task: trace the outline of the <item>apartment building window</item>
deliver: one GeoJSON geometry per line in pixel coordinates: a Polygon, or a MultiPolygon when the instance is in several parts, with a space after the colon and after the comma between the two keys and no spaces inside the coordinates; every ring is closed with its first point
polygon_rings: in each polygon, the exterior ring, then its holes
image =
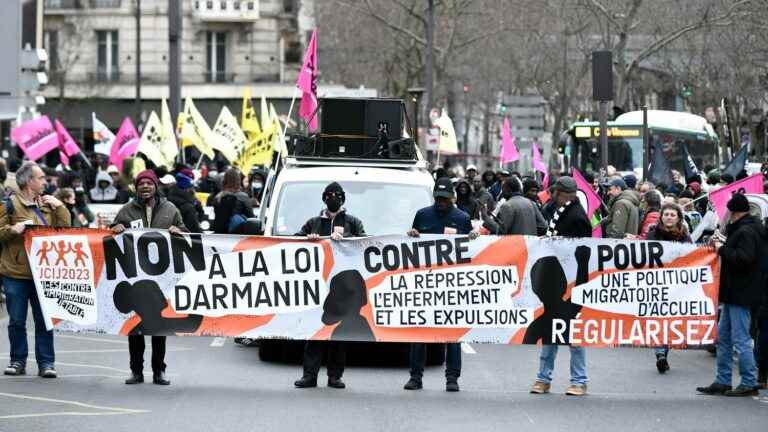
{"type": "Polygon", "coordinates": [[[208,31],[206,44],[207,62],[207,69],[206,80],[209,82],[224,82],[227,80],[226,71],[226,46],[227,32],[208,31]]]}
{"type": "Polygon", "coordinates": [[[90,4],[92,8],[121,8],[121,0],[90,0],[90,4]]]}
{"type": "Polygon", "coordinates": [[[115,81],[119,79],[118,58],[118,31],[114,30],[105,31],[96,31],[98,44],[97,53],[97,80],[102,81],[115,81]]]}
{"type": "Polygon", "coordinates": [[[54,72],[59,70],[60,66],[59,60],[58,39],[59,34],[57,30],[46,30],[43,35],[43,46],[47,53],[48,57],[48,61],[46,67],[49,72],[54,72]]]}

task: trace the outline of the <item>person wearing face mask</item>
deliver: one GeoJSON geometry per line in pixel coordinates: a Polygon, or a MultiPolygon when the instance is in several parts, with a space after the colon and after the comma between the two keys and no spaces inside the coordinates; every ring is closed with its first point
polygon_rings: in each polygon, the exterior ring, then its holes
{"type": "MultiPolygon", "coordinates": [[[[187,230],[185,226],[180,213],[176,206],[158,193],[158,185],[159,181],[156,174],[151,170],[147,169],[139,173],[135,179],[136,197],[120,209],[113,222],[111,229],[113,234],[122,233],[127,228],[150,228],[167,229],[170,234],[179,234],[187,230]]],[[[124,383],[130,385],[144,383],[143,368],[143,357],[145,349],[144,336],[140,334],[128,336],[129,346],[131,376],[124,383]]],[[[170,381],[165,376],[165,368],[166,336],[152,335],[152,357],[153,383],[159,385],[170,385],[170,381]]]]}
{"type": "Polygon", "coordinates": [[[259,206],[263,195],[266,175],[262,170],[255,168],[251,170],[249,184],[250,182],[249,194],[256,204],[256,206],[259,206]]]}
{"type": "MultiPolygon", "coordinates": [[[[450,234],[469,235],[470,240],[476,238],[478,234],[472,227],[471,221],[468,215],[454,206],[453,201],[455,197],[453,183],[447,178],[441,178],[436,181],[433,192],[434,204],[421,209],[416,213],[411,228],[406,234],[411,237],[418,237],[422,234],[450,234]]],[[[422,380],[426,359],[426,343],[411,343],[410,348],[410,380],[404,385],[404,390],[419,390],[423,388],[422,380]]],[[[446,353],[446,391],[451,392],[459,391],[458,379],[461,372],[461,351],[459,343],[445,343],[446,353]]]]}
{"type": "MultiPolygon", "coordinates": [[[[676,204],[665,204],[659,209],[660,217],[660,222],[650,228],[644,238],[648,240],[654,240],[671,241],[687,243],[691,243],[692,240],[684,223],[684,216],[682,208],[676,204]]],[[[665,346],[656,348],[656,368],[661,375],[670,369],[668,359],[669,348],[665,346]]]]}
{"type": "MultiPolygon", "coordinates": [[[[336,182],[332,182],[323,190],[322,199],[326,207],[319,216],[313,217],[307,221],[296,235],[305,237],[309,240],[318,240],[322,237],[329,236],[333,241],[338,241],[345,237],[361,237],[366,235],[362,221],[349,213],[342,207],[345,201],[345,194],[341,185],[336,182]]],[[[328,387],[339,389],[345,388],[345,384],[342,380],[345,365],[346,349],[344,342],[308,340],[305,346],[303,365],[303,377],[294,383],[296,388],[311,388],[317,386],[317,379],[324,351],[327,349],[327,363],[328,387]]]]}

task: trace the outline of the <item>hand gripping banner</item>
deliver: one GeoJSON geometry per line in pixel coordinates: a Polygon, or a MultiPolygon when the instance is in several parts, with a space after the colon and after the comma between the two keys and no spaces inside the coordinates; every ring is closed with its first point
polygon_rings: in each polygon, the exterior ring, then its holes
{"type": "Polygon", "coordinates": [[[517,236],[482,236],[472,241],[467,236],[423,235],[419,238],[387,236],[338,241],[250,236],[185,234],[172,236],[162,230],[131,230],[115,236],[107,230],[35,228],[27,232],[26,247],[44,315],[57,330],[115,334],[244,336],[254,338],[326,339],[360,341],[447,342],[457,341],[505,344],[575,344],[589,346],[671,346],[680,348],[714,343],[716,335],[719,262],[713,251],[689,244],[634,240],[541,238],[517,236]]]}

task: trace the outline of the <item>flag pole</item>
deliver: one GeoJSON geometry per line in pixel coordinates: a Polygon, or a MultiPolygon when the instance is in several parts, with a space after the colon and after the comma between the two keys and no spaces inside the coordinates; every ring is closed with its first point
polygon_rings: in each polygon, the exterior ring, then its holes
{"type": "Polygon", "coordinates": [[[285,140],[285,134],[287,133],[287,129],[290,122],[290,119],[297,95],[298,95],[298,87],[294,86],[294,91],[289,108],[289,109],[284,127],[280,136],[281,144],[278,150],[278,160],[281,158],[285,140]]]}

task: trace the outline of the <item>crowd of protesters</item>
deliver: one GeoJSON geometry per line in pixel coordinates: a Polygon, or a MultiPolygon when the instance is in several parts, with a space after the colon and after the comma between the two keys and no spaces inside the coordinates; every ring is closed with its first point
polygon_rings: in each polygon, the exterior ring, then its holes
{"type": "MultiPolygon", "coordinates": [[[[12,254],[25,253],[20,242],[25,224],[11,223],[10,206],[43,225],[80,227],[93,226],[95,219],[90,204],[120,204],[123,217],[108,225],[117,233],[126,228],[126,214],[133,212],[146,220],[145,226],[154,227],[152,212],[165,211],[173,223],[163,227],[174,231],[251,234],[254,209],[259,205],[267,174],[257,168],[244,175],[235,167],[201,165],[197,171],[187,165],[147,170],[142,159],[127,158],[121,168],[109,165],[104,158],[96,158],[87,165],[76,159],[67,170],[59,171],[31,163],[0,161],[0,195],[6,204],[0,207],[0,238],[3,244],[1,265],[10,318],[11,360],[5,374],[23,375],[27,357],[26,328],[27,303],[31,304],[35,321],[36,354],[41,377],[55,377],[52,333],[45,329],[27,265],[20,265],[12,254]],[[204,205],[215,208],[215,217],[204,229],[204,205]],[[200,194],[207,194],[206,202],[199,202],[200,194]]],[[[589,237],[598,222],[605,238],[692,242],[691,236],[708,210],[707,193],[747,175],[721,175],[715,170],[686,179],[675,171],[670,185],[641,182],[632,174],[621,176],[609,169],[602,177],[587,171],[583,176],[603,202],[597,217],[589,219],[577,198],[577,182],[567,174],[552,176],[546,189],[537,178],[505,170],[480,172],[471,164],[458,172],[442,168],[435,170],[437,206],[450,207],[453,217],[462,218],[463,232],[511,235],[589,237]]],[[[750,215],[747,197],[736,193],[728,204],[730,219],[725,225],[694,240],[709,244],[722,259],[716,377],[711,385],[697,388],[700,393],[739,396],[756,394],[759,387],[765,388],[768,368],[768,272],[764,271],[760,260],[768,239],[763,221],[750,215]],[[738,353],[741,383],[733,388],[731,371],[733,350],[738,353]]],[[[570,346],[571,382],[566,393],[579,396],[587,393],[587,359],[583,347],[570,346]]],[[[542,340],[539,371],[530,393],[548,393],[558,347],[542,340]]],[[[131,336],[131,376],[125,383],[134,384],[142,381],[143,337],[131,336]]],[[[170,384],[164,373],[165,340],[153,339],[153,367],[155,384],[170,384]]],[[[447,390],[458,391],[460,352],[457,346],[448,346],[447,390]]],[[[421,389],[422,347],[416,346],[412,352],[411,378],[405,389],[421,389]]],[[[670,369],[668,347],[656,348],[656,367],[661,374],[670,369]]],[[[315,384],[318,364],[315,360],[311,372],[296,383],[299,388],[315,384]]],[[[421,212],[438,218],[445,210],[437,207],[421,212]]],[[[409,235],[417,236],[419,231],[416,219],[409,235]]],[[[343,388],[339,372],[333,386],[343,388]]],[[[319,358],[315,349],[310,358],[319,358]]]]}

